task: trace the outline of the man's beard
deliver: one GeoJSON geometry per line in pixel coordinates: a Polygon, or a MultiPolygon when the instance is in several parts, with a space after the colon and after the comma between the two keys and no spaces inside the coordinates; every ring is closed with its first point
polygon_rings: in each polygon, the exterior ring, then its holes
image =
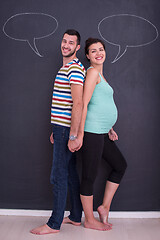
{"type": "Polygon", "coordinates": [[[76,50],[76,48],[72,51],[74,52],[72,52],[67,55],[64,55],[62,56],[67,58],[72,56],[72,54],[73,56],[76,50]]]}

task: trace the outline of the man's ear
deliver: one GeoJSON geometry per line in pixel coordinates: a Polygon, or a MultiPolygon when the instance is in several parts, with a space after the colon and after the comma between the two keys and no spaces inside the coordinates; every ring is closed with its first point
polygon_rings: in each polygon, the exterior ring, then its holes
{"type": "Polygon", "coordinates": [[[77,45],[76,50],[77,52],[80,48],[80,45],[77,45]]]}

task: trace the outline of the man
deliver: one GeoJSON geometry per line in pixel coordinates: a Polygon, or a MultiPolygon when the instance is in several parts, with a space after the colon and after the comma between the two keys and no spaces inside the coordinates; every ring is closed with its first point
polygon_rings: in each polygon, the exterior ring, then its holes
{"type": "Polygon", "coordinates": [[[79,180],[76,168],[75,152],[79,147],[80,143],[77,136],[80,123],[82,110],[82,103],[83,85],[85,74],[85,69],[76,56],[77,51],[80,49],[80,36],[78,32],[72,29],[65,31],[61,44],[61,50],[63,58],[63,64],[56,77],[54,84],[51,113],[51,122],[53,125],[53,132],[51,135],[50,140],[53,145],[53,163],[51,173],[51,182],[53,185],[53,209],[52,214],[47,224],[31,230],[31,233],[43,235],[41,234],[55,233],[59,232],[61,224],[62,223],[65,209],[67,194],[67,185],[69,188],[72,208],[69,217],[65,218],[63,222],[68,222],[78,226],[81,224],[82,208],[79,190],[79,180]]]}

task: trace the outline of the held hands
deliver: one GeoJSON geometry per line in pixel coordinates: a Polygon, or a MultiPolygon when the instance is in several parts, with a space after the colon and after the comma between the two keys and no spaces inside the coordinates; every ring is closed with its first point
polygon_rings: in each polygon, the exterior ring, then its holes
{"type": "MultiPolygon", "coordinates": [[[[78,137],[73,141],[69,140],[68,143],[68,147],[71,152],[73,152],[78,151],[81,147],[83,143],[83,135],[82,137],[78,137]]],[[[53,132],[50,136],[50,140],[51,144],[54,144],[53,132]]]]}
{"type": "Polygon", "coordinates": [[[82,147],[83,141],[83,136],[78,136],[75,140],[71,141],[70,139],[68,142],[68,147],[71,152],[73,152],[77,151],[82,147]]]}
{"type": "Polygon", "coordinates": [[[108,133],[109,139],[113,141],[118,140],[118,136],[117,133],[112,129],[114,128],[110,129],[110,131],[108,133]]]}

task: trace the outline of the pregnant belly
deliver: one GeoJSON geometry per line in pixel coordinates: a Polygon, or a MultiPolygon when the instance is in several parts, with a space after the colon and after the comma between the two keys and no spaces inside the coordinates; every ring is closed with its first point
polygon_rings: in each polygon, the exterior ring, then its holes
{"type": "Polygon", "coordinates": [[[114,104],[114,109],[113,107],[108,109],[105,109],[103,113],[98,116],[100,117],[96,120],[100,123],[100,121],[102,125],[105,126],[105,125],[109,127],[109,128],[113,128],[111,127],[116,123],[118,115],[117,109],[115,105],[114,104]]]}
{"type": "Polygon", "coordinates": [[[99,130],[96,132],[100,132],[105,133],[109,131],[113,126],[116,123],[118,114],[117,109],[115,104],[107,106],[105,103],[105,107],[102,108],[102,106],[98,110],[96,107],[96,111],[93,111],[93,109],[89,108],[87,114],[85,126],[87,126],[84,128],[90,130],[92,129],[93,133],[95,129],[95,133],[97,128],[99,130]]]}

